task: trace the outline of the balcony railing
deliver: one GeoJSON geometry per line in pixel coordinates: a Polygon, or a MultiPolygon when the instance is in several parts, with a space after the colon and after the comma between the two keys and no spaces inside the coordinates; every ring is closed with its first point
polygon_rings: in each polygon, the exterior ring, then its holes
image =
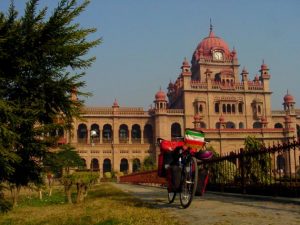
{"type": "Polygon", "coordinates": [[[119,139],[119,143],[125,144],[123,143],[128,143],[129,140],[128,137],[120,137],[119,139]]]}
{"type": "Polygon", "coordinates": [[[105,144],[113,143],[112,142],[112,138],[103,138],[102,142],[105,144]]]}
{"type": "Polygon", "coordinates": [[[140,144],[141,142],[141,138],[132,138],[132,143],[135,144],[140,144]]]}

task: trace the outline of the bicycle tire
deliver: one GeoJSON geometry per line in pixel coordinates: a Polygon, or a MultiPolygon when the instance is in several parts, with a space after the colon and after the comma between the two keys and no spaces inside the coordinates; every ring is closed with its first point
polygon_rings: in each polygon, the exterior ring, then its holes
{"type": "Polygon", "coordinates": [[[176,192],[169,192],[168,190],[168,200],[170,204],[174,202],[176,196],[176,192]]]}
{"type": "Polygon", "coordinates": [[[182,186],[180,194],[180,202],[182,207],[185,208],[189,207],[190,203],[191,205],[192,200],[195,195],[197,185],[198,177],[198,172],[197,161],[195,157],[191,157],[189,161],[183,169],[184,169],[183,174],[182,186]]]}

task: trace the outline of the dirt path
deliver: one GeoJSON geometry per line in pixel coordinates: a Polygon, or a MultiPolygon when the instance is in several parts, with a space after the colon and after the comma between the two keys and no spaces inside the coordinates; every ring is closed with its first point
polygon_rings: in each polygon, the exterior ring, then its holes
{"type": "Polygon", "coordinates": [[[212,193],[206,193],[205,196],[201,197],[196,196],[191,205],[188,209],[181,209],[179,199],[177,196],[173,204],[167,204],[167,199],[166,190],[160,188],[122,184],[115,184],[118,188],[154,205],[155,207],[167,209],[171,214],[188,224],[219,225],[300,225],[300,204],[277,202],[277,201],[253,199],[230,196],[217,195],[212,193]]]}

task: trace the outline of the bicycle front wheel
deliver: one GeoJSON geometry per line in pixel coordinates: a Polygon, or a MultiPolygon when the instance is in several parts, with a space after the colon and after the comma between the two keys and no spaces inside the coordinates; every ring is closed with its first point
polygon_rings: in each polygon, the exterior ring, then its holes
{"type": "Polygon", "coordinates": [[[197,185],[198,177],[198,172],[197,161],[195,157],[191,157],[189,161],[188,161],[183,169],[183,174],[182,172],[183,177],[182,182],[182,187],[180,195],[180,202],[182,207],[185,208],[189,207],[195,194],[197,185]]]}

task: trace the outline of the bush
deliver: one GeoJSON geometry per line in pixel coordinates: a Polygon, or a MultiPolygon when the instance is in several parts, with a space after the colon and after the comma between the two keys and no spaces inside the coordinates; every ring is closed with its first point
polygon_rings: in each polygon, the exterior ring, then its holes
{"type": "Polygon", "coordinates": [[[105,178],[110,179],[112,178],[112,173],[110,172],[105,172],[104,175],[105,178]]]}

